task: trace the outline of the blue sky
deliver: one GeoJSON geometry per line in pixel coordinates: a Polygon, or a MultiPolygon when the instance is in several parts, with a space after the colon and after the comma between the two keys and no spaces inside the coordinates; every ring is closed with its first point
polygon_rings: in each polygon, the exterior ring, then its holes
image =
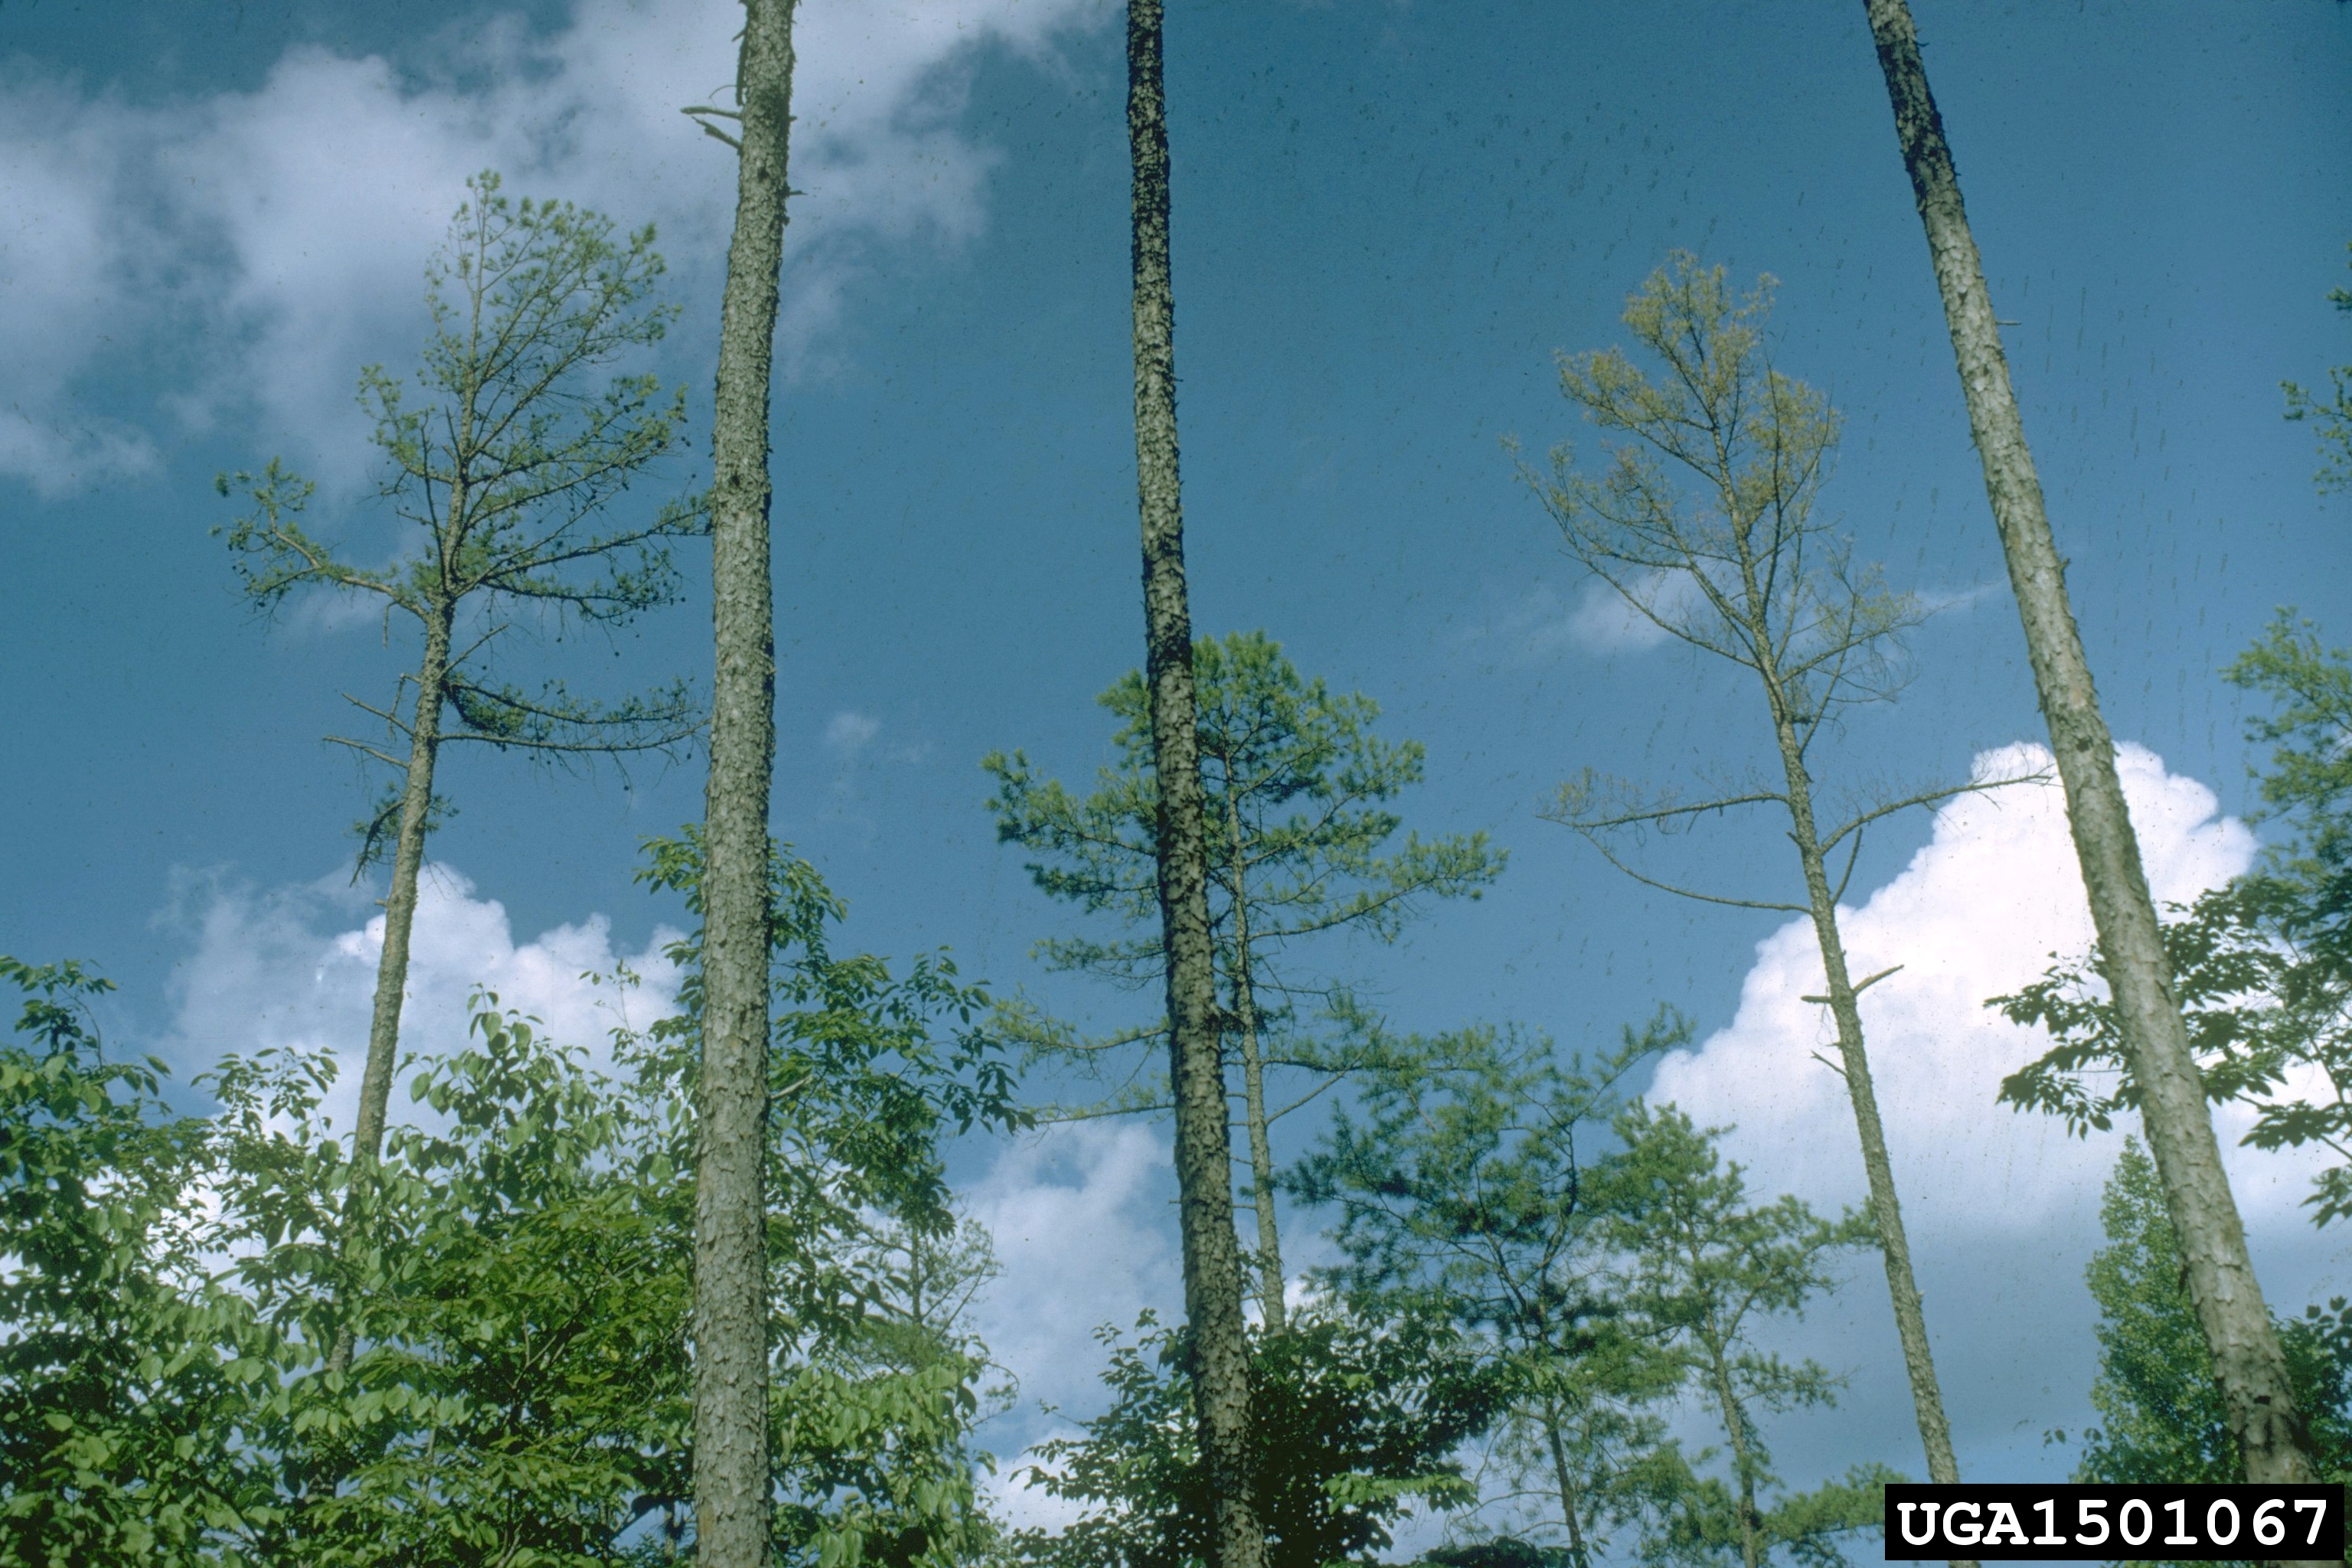
{"type": "MultiPolygon", "coordinates": [[[[1896,582],[1955,602],[1916,638],[1916,678],[1898,705],[1857,718],[1841,764],[1874,779],[1950,777],[2039,728],[1932,284],[1859,5],[1337,3],[1173,5],[1169,37],[1181,426],[1195,626],[1269,630],[1307,671],[1372,695],[1431,757],[1415,826],[1490,831],[1514,860],[1485,901],[1434,912],[1404,948],[1343,959],[1406,1026],[1515,1019],[1575,1047],[1673,1001],[1709,1039],[1673,1081],[1740,1134],[1758,1176],[1845,1202],[1861,1184],[1807,1163],[1812,1124],[1760,1087],[1808,1068],[1774,998],[1801,988],[1769,917],[1676,906],[1626,883],[1532,808],[1577,767],[1665,779],[1764,740],[1744,690],[1600,615],[1501,447],[1579,437],[1550,356],[1621,341],[1622,300],[1672,247],[1779,279],[1780,363],[1832,392],[1848,424],[1829,506],[1896,582]]],[[[424,261],[474,169],[660,227],[683,317],[656,365],[706,412],[730,166],[676,110],[727,80],[733,9],[721,0],[221,6],[40,0],[0,11],[0,352],[16,369],[0,423],[0,642],[23,737],[1,763],[0,952],[92,957],[123,984],[113,1028],[193,1068],[267,1027],[344,1038],[371,961],[344,830],[372,791],[320,737],[345,726],[343,690],[378,700],[406,651],[319,605],[257,625],[234,598],[211,476],[280,454],[322,480],[322,515],[362,551],[390,549],[351,391],[362,363],[413,363],[424,261]]],[[[992,837],[978,757],[1013,745],[1068,778],[1103,761],[1108,731],[1091,698],[1139,658],[1126,321],[1126,162],[1117,15],[1094,0],[806,1],[777,430],[780,830],[826,870],[878,952],[950,944],[968,972],[1076,1007],[1096,999],[1037,975],[1026,950],[1058,920],[992,837]]],[[[2247,787],[2239,702],[2213,674],[2284,603],[2352,642],[2346,504],[2315,495],[2310,432],[2282,421],[2278,384],[2352,359],[2352,322],[2327,307],[2352,238],[2352,9],[2328,1],[1996,6],[1920,0],[1924,35],[2095,668],[2183,893],[2244,863],[2247,787]]],[[[1979,1094],[1998,1044],[1971,1008],[2069,938],[2073,890],[2049,823],[2023,806],[2005,816],[1906,820],[1873,846],[1854,886],[1888,952],[1947,957],[1951,983],[1872,1023],[1921,1059],[1912,1190],[2008,1181],[2073,1205],[1995,1237],[1925,1200],[1929,1312],[1955,1385],[1964,1462],[1998,1475],[2053,1465],[2041,1429],[2079,1424],[2090,1359],[2079,1272],[2105,1151],[2056,1150],[1979,1094]]],[[[698,815],[697,766],[579,780],[466,755],[446,775],[462,812],[432,851],[452,871],[435,1008],[482,977],[590,1026],[571,974],[647,947],[678,915],[630,885],[636,841],[698,815]]],[[[1021,1236],[1096,1234],[1044,1320],[1065,1337],[1172,1292],[1149,1127],[959,1156],[981,1207],[1021,1236]]],[[[1874,1281],[1864,1274],[1807,1332],[1855,1377],[1847,1415],[1790,1437],[1791,1475],[1881,1455],[1916,1469],[1874,1281]]],[[[708,668],[706,595],[591,658],[638,682],[708,668]]],[[[2293,1216],[2291,1193],[2256,1237],[2281,1305],[2342,1276],[2341,1246],[2293,1216]]],[[[1784,844],[1733,835],[1706,850],[1711,867],[1759,888],[1786,875],[1784,844]]],[[[1018,1291],[1082,1255],[1000,1234],[1018,1291]]],[[[1031,1392],[1083,1399],[1040,1343],[1031,1392]]]]}

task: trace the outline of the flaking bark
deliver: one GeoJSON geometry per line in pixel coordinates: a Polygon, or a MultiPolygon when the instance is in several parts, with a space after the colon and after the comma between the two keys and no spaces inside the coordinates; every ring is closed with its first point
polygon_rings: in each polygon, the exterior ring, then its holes
{"type": "Polygon", "coordinates": [[[1185,1296],[1199,1444],[1213,1506],[1213,1568],[1262,1568],[1265,1544],[1251,1495],[1247,1348],[1238,1243],[1233,1220],[1230,1135],[1207,895],[1207,852],[1184,563],[1173,372],[1169,159],[1164,100],[1160,0],[1130,0],[1128,17],[1129,120],[1132,164],[1132,252],[1136,437],[1151,728],[1160,812],[1157,877],[1165,964],[1185,1296]]]}
{"type": "Polygon", "coordinates": [[[1972,431],[2020,612],[2039,699],[2067,800],[2069,821],[2122,1036],[2144,1096],[2143,1121],[2183,1255],[2189,1290],[2211,1353],[2217,1381],[2251,1482],[2293,1483],[2311,1479],[2306,1438],[2271,1317],[2255,1277],[2159,940],[2158,925],[2095,689],[2081,644],[1957,177],[1906,0],[1864,0],[1956,353],[1972,431]]]}
{"type": "Polygon", "coordinates": [[[723,302],[714,414],[714,619],[716,666],[704,843],[705,991],[698,1101],[693,1331],[695,1343],[694,1485],[698,1561],[713,1568],[756,1568],[769,1559],[770,1495],[764,1157],[767,1144],[770,927],[768,814],[772,774],[774,658],[770,531],[770,386],[786,198],[793,0],[748,0],[736,81],[740,125],[738,200],[723,302]]]}

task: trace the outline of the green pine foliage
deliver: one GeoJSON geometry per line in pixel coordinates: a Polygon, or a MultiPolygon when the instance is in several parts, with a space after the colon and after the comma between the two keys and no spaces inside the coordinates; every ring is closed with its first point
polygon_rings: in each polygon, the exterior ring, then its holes
{"type": "MultiPolygon", "coordinates": [[[[1321,1072],[1345,1068],[1354,1058],[1315,1035],[1328,1010],[1347,1037],[1356,1012],[1328,968],[1307,962],[1316,936],[1349,931],[1387,943],[1432,900],[1475,899],[1499,875],[1507,858],[1481,831],[1426,839],[1406,828],[1392,802],[1423,781],[1426,751],[1418,742],[1390,742],[1374,731],[1380,705],[1361,693],[1333,693],[1322,679],[1304,678],[1271,637],[1255,631],[1195,641],[1194,655],[1213,926],[1226,1008],[1240,1013],[1236,981],[1246,986],[1252,1024],[1268,1037],[1269,1065],[1321,1072]]],[[[999,837],[1035,857],[1025,868],[1041,892],[1109,921],[1090,931],[1041,941],[1036,952],[1053,969],[1096,974],[1130,991],[1155,984],[1161,959],[1156,897],[1157,790],[1153,783],[1148,691],[1140,671],[1129,671],[1097,700],[1120,723],[1111,739],[1115,758],[1083,797],[1040,773],[1023,752],[991,753],[982,763],[997,788],[990,803],[999,837]]],[[[1018,1009],[1007,1020],[1036,1053],[1087,1064],[1115,1085],[1129,1079],[1127,1046],[1160,1040],[1165,1023],[1155,1018],[1101,1041],[1083,1038],[1061,1022],[1018,1009]]],[[[1118,1109],[1155,1108],[1167,1100],[1161,1076],[1149,1068],[1107,1102],[1118,1109]]]]}
{"type": "Polygon", "coordinates": [[[1869,1244],[1873,1232],[1857,1215],[1824,1220],[1794,1197],[1753,1201],[1742,1169],[1720,1157],[1715,1131],[1628,1095],[1633,1071],[1689,1037],[1685,1022],[1664,1012],[1597,1062],[1560,1058],[1549,1042],[1478,1027],[1428,1041],[1396,1041],[1289,1181],[1299,1197],[1339,1214],[1330,1234],[1343,1258],[1320,1280],[1361,1316],[1446,1322],[1495,1381],[1495,1419],[1479,1434],[1490,1462],[1478,1513],[1462,1521],[1463,1550],[1557,1555],[1568,1568],[1627,1559],[1695,1565],[1840,1559],[1844,1544],[1878,1521],[1888,1468],[1871,1465],[1811,1490],[1789,1488],[1771,1466],[1769,1418],[1790,1409],[1833,1403],[1840,1379],[1814,1363],[1790,1363],[1758,1342],[1769,1320],[1792,1317],[1837,1283],[1837,1255],[1869,1244]],[[1669,1433],[1678,1410],[1715,1427],[1722,1440],[1694,1450],[1669,1433]]]}

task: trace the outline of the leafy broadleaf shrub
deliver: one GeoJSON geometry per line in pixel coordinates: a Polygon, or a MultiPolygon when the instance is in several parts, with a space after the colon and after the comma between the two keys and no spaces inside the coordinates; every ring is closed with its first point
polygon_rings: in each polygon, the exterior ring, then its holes
{"type": "MultiPolygon", "coordinates": [[[[1310,1568],[1366,1559],[1390,1544],[1391,1527],[1414,1500],[1444,1510],[1475,1500],[1455,1454],[1494,1419],[1501,1394],[1497,1381],[1444,1324],[1417,1317],[1374,1323],[1326,1309],[1295,1315],[1283,1333],[1251,1333],[1254,1500],[1265,1537],[1268,1568],[1310,1568]]],[[[1050,1568],[1190,1568],[1211,1560],[1211,1521],[1205,1473],[1197,1455],[1184,1340],[1146,1313],[1132,1342],[1108,1328],[1097,1333],[1112,1355],[1104,1378],[1113,1396],[1110,1409],[1084,1426],[1085,1436],[1047,1441],[1024,1479],[1049,1495],[1088,1504],[1082,1517],[1060,1533],[1025,1532],[1014,1543],[1021,1559],[1050,1568]]]]}
{"type": "Polygon", "coordinates": [[[175,1112],[163,1097],[161,1061],[108,1061],[89,1003],[112,984],[78,962],[39,965],[0,956],[0,975],[24,994],[14,1038],[0,1041],[0,1565],[200,1563],[215,1535],[268,1522],[273,1497],[246,1459],[254,1389],[267,1340],[245,1302],[207,1278],[187,1196],[206,1162],[207,1124],[175,1112]]]}
{"type": "MultiPolygon", "coordinates": [[[[698,939],[672,951],[687,974],[679,1012],[614,1038],[609,1068],[483,994],[464,1042],[410,1057],[405,1068],[415,1110],[363,1182],[321,1108],[336,1079],[331,1056],[283,1049],[225,1058],[199,1081],[218,1101],[212,1117],[176,1114],[162,1097],[161,1066],[106,1062],[82,1002],[105,984],[74,964],[0,969],[29,994],[18,1039],[0,1052],[0,1564],[508,1564],[551,1568],[677,1561],[690,1554],[691,1288],[698,939]]],[[[940,957],[904,967],[830,951],[825,935],[843,910],[812,868],[778,853],[769,1258],[778,1559],[805,1568],[944,1568],[988,1541],[969,1439],[989,1364],[950,1312],[905,1310],[908,1268],[953,1229],[939,1144],[952,1130],[1017,1120],[993,1043],[971,1024],[990,1005],[940,957]]],[[[699,864],[693,837],[654,845],[651,881],[692,891],[699,864]]]]}

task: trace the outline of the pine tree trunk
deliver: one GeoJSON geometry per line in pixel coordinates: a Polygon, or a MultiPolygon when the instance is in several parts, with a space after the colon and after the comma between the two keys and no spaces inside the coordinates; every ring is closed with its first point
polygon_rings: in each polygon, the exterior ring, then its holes
{"type": "Polygon", "coordinates": [[[1953,164],[1905,0],[1864,0],[1954,345],[1974,437],[2020,611],[2039,698],[2065,793],[2069,820],[2121,1033],[2144,1100],[2143,1122],[2186,1262],[2189,1283],[2250,1482],[2297,1482],[2311,1477],[2304,1422],[2296,1405],[2275,1331],[2251,1263],[2171,980],[2114,757],[2077,631],[1953,164]]]}
{"type": "Polygon", "coordinates": [[[1262,1051],[1255,1004],[1246,868],[1244,863],[1244,846],[1236,801],[1229,788],[1228,816],[1234,922],[1234,994],[1244,1069],[1245,1128],[1251,1164],[1262,1316],[1267,1333],[1280,1334],[1286,1330],[1286,1289],[1280,1248],[1262,1051]]]}
{"type": "Polygon", "coordinates": [[[1561,1416],[1557,1405],[1547,1401],[1543,1420],[1569,1542],[1570,1568],[1590,1568],[1590,1555],[1580,1527],[1579,1495],[1572,1478],[1560,1429],[1561,1416]]]}
{"type": "Polygon", "coordinates": [[[697,1125],[694,1469],[697,1561],[712,1568],[758,1568],[769,1560],[770,1479],[764,1163],[767,1141],[770,928],[768,818],[773,760],[773,647],[769,458],[770,384],[785,209],[793,0],[747,0],[737,84],[741,132],[738,201],[723,301],[714,413],[713,551],[716,665],[704,845],[704,1006],[697,1125]]]}
{"type": "Polygon", "coordinates": [[[1247,1352],[1238,1244],[1233,1214],[1229,1127],[1207,900],[1207,859],[1181,527],[1173,370],[1169,176],[1160,0],[1130,0],[1128,22],[1129,117],[1133,170],[1133,295],[1136,431],[1154,768],[1159,795],[1158,890],[1162,917],[1184,1279],[1198,1430],[1213,1509],[1212,1568],[1262,1568],[1265,1545],[1251,1499],[1247,1352]]]}
{"type": "Polygon", "coordinates": [[[1751,1449],[1744,1408],[1732,1384],[1727,1347],[1711,1338],[1703,1342],[1708,1357],[1708,1373],[1733,1451],[1734,1469],[1738,1489],[1737,1503],[1740,1528],[1743,1568],[1764,1568],[1759,1513],[1756,1502],[1757,1473],[1760,1468],[1751,1449]]]}
{"type": "Polygon", "coordinates": [[[1795,732],[1785,714],[1776,714],[1776,729],[1784,767],[1794,841],[1799,851],[1814,928],[1827,981],[1827,996],[1837,1029],[1841,1068],[1848,1091],[1864,1155],[1872,1217],[1875,1226],[1930,1480],[1937,1484],[1958,1484],[1959,1477],[1913,1268],[1868,1059],[1865,1042],[1811,801],[1810,780],[1795,732]]]}
{"type": "MultiPolygon", "coordinates": [[[[406,769],[385,910],[386,921],[354,1131],[353,1172],[346,1195],[345,1227],[338,1252],[347,1252],[353,1239],[351,1226],[367,1213],[373,1170],[382,1152],[397,1050],[423,857],[429,822],[439,734],[452,644],[451,618],[446,607],[436,606],[425,624],[425,644],[417,676],[417,695],[410,724],[411,752],[406,769]]],[[[329,1350],[326,1370],[339,1373],[348,1370],[356,1349],[353,1330],[348,1322],[340,1327],[329,1350]]]]}
{"type": "Polygon", "coordinates": [[[428,826],[452,637],[447,613],[436,612],[425,624],[425,646],[417,674],[417,693],[410,727],[411,752],[406,770],[385,911],[386,921],[355,1128],[354,1160],[372,1163],[381,1153],[399,1035],[423,856],[428,826]]]}

